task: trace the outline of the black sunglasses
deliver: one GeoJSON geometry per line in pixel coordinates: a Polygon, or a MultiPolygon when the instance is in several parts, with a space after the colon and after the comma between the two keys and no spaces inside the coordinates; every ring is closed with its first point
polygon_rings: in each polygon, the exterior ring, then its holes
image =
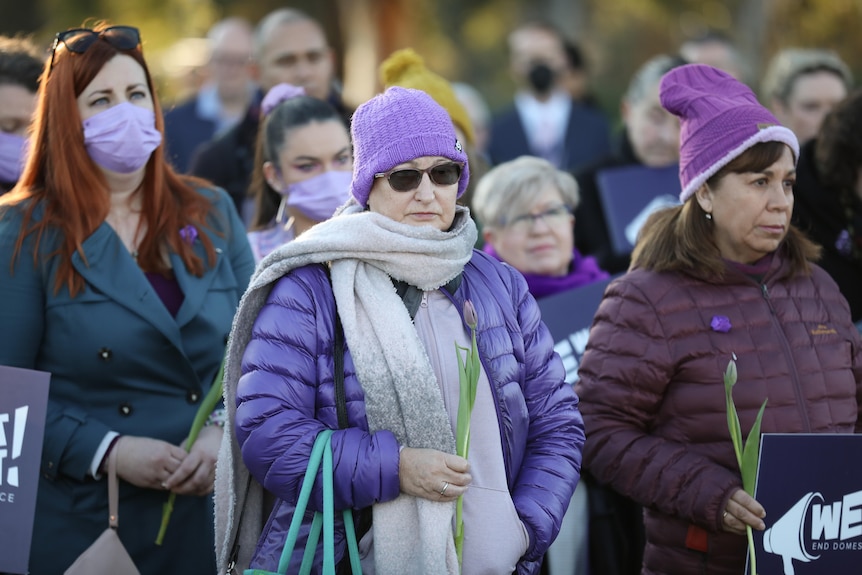
{"type": "Polygon", "coordinates": [[[119,50],[127,51],[135,49],[141,44],[140,33],[137,28],[128,26],[111,26],[99,31],[86,28],[76,28],[57,33],[52,46],[52,56],[49,70],[53,68],[57,48],[62,44],[71,52],[79,54],[85,53],[98,39],[103,39],[119,50]]]}
{"type": "Polygon", "coordinates": [[[385,177],[394,190],[400,192],[409,192],[415,190],[420,184],[424,174],[428,174],[431,181],[439,186],[448,186],[457,183],[460,179],[463,167],[463,163],[453,162],[448,162],[432,166],[423,170],[408,168],[391,170],[387,172],[373,174],[375,179],[385,177]]]}

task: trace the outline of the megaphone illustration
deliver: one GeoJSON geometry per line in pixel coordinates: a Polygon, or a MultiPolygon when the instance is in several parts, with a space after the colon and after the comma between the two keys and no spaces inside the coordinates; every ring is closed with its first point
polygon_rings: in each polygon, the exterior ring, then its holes
{"type": "Polygon", "coordinates": [[[803,538],[803,533],[806,515],[811,504],[818,497],[822,503],[824,497],[819,493],[810,492],[804,496],[771,527],[764,532],[763,539],[763,546],[765,551],[772,554],[780,555],[783,559],[784,575],[794,575],[793,559],[803,562],[809,562],[820,557],[812,555],[806,550],[803,538]]]}

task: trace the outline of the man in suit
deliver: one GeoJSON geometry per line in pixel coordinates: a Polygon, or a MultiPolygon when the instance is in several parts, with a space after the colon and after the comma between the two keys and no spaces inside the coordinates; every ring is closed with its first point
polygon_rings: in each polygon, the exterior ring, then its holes
{"type": "Polygon", "coordinates": [[[193,153],[197,147],[230,128],[241,120],[251,101],[257,97],[257,89],[252,79],[252,27],[246,20],[239,18],[228,18],[215,24],[208,33],[207,38],[210,45],[210,58],[207,66],[210,79],[195,96],[165,113],[165,136],[168,155],[176,169],[181,172],[187,172],[193,153]]]}
{"type": "Polygon", "coordinates": [[[575,99],[566,88],[563,79],[568,65],[563,36],[557,29],[546,23],[528,22],[515,29],[509,37],[511,75],[519,87],[512,106],[495,117],[492,122],[489,155],[492,164],[498,164],[526,154],[545,158],[558,168],[571,171],[598,159],[610,151],[608,121],[602,112],[575,99]]]}
{"type": "MultiPolygon", "coordinates": [[[[255,29],[253,39],[253,58],[258,70],[258,82],[264,94],[278,83],[288,83],[305,88],[307,95],[329,101],[347,118],[348,114],[335,87],[334,75],[335,57],[321,25],[308,15],[298,9],[277,9],[264,17],[255,29]]],[[[247,226],[252,217],[253,205],[247,194],[254,161],[255,145],[259,121],[259,105],[256,100],[247,110],[242,120],[223,135],[199,148],[192,161],[191,173],[209,180],[229,191],[247,226]]]]}

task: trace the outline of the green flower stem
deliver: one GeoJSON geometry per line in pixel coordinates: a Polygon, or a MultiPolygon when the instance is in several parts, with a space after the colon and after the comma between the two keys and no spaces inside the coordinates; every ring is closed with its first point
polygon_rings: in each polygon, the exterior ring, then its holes
{"type": "MultiPolygon", "coordinates": [[[[753,497],[759,458],[759,449],[762,419],[767,401],[766,399],[761,406],[751,430],[743,445],[742,434],[738,415],[732,395],[732,390],[737,381],[737,369],[734,357],[729,363],[724,375],[724,380],[727,414],[728,426],[743,483],[743,490],[753,497]]],[[[750,575],[757,575],[756,558],[752,528],[750,525],[746,525],[750,563],[750,575]]]]}
{"type": "MultiPolygon", "coordinates": [[[[213,384],[199,407],[192,424],[188,439],[185,444],[185,448],[188,453],[196,440],[208,417],[214,410],[222,396],[224,369],[224,359],[222,362],[213,384]]],[[[167,527],[174,507],[176,496],[176,492],[171,492],[166,503],[163,506],[162,518],[159,531],[156,539],[155,544],[160,546],[163,542],[167,527]]]]}
{"type": "MultiPolygon", "coordinates": [[[[476,331],[476,314],[472,304],[468,299],[464,306],[464,316],[471,330],[471,348],[467,349],[455,344],[459,370],[459,402],[456,435],[456,454],[467,459],[469,452],[471,415],[475,402],[477,385],[481,367],[477,348],[476,331]],[[461,358],[463,350],[465,357],[461,358]]],[[[460,567],[463,556],[464,527],[463,522],[463,496],[459,496],[456,503],[455,545],[460,567]]]]}
{"type": "Polygon", "coordinates": [[[756,560],[756,556],[753,535],[753,531],[751,525],[746,525],[746,531],[748,542],[749,556],[751,568],[750,575],[757,575],[756,560]]]}

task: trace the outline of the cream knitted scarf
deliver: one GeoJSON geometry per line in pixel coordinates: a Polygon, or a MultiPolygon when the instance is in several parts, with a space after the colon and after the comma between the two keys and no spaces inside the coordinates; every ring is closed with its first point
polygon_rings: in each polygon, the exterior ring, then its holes
{"type": "MultiPolygon", "coordinates": [[[[308,264],[330,262],[333,292],[344,333],[365,396],[369,431],[390,430],[402,445],[455,453],[454,439],[434,372],[408,313],[392,285],[393,278],[427,291],[438,288],[456,277],[470,259],[477,232],[466,208],[458,207],[452,228],[445,233],[431,227],[406,225],[362,209],[351,201],[337,216],[318,225],[266,257],[257,268],[240,303],[229,340],[225,370],[224,395],[228,416],[216,473],[216,539],[219,573],[223,573],[238,528],[239,569],[247,567],[266,518],[262,516],[263,488],[253,479],[243,502],[249,473],[241,459],[233,425],[236,410],[235,397],[242,356],[250,337],[252,326],[274,282],[291,270],[308,264]],[[240,527],[233,512],[246,506],[240,527]]],[[[459,572],[451,529],[455,503],[439,503],[402,494],[395,500],[373,506],[373,529],[375,565],[377,575],[412,573],[435,575],[459,572]]]]}

